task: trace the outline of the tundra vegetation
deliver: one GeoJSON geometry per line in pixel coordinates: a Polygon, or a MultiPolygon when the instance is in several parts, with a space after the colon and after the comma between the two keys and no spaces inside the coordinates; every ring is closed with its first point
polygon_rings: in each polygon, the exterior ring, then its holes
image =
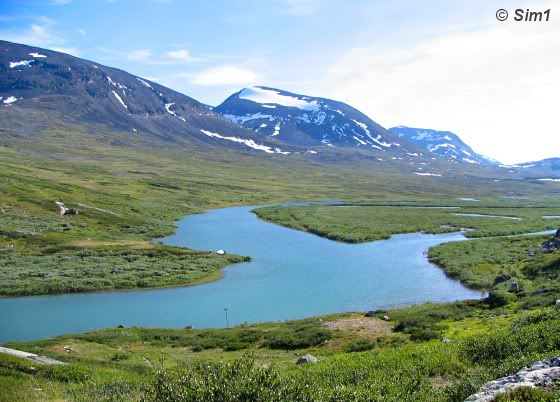
{"type": "MultiPolygon", "coordinates": [[[[182,285],[218,278],[221,267],[247,258],[165,246],[149,241],[173,232],[176,218],[208,208],[232,205],[260,205],[283,200],[342,199],[358,206],[354,208],[326,207],[274,207],[255,211],[261,218],[338,240],[354,242],[382,239],[395,233],[422,231],[433,233],[469,228],[468,237],[492,237],[440,245],[429,251],[430,258],[450,275],[489,294],[485,299],[442,304],[425,304],[375,312],[366,317],[363,312],[334,315],[280,323],[245,324],[228,330],[111,328],[88,333],[3,345],[63,360],[67,365],[47,366],[0,353],[0,400],[151,401],[238,401],[242,400],[287,401],[379,400],[388,401],[461,401],[489,380],[512,373],[528,363],[560,354],[560,315],[553,305],[560,296],[560,253],[543,253],[539,246],[546,236],[494,237],[557,228],[558,222],[541,216],[560,215],[556,198],[540,196],[536,186],[518,184],[530,200],[497,198],[508,193],[511,183],[499,183],[485,194],[475,193],[480,202],[459,201],[467,188],[476,191],[484,181],[457,182],[450,179],[408,177],[381,166],[379,175],[372,175],[357,162],[341,162],[338,172],[328,170],[329,156],[312,167],[298,159],[269,158],[268,163],[242,153],[234,160],[225,153],[177,152],[155,148],[149,152],[138,148],[123,149],[61,127],[46,132],[43,142],[22,143],[18,150],[0,147],[0,292],[3,296],[182,285]],[[456,216],[457,212],[511,216],[521,220],[456,216]],[[55,200],[81,211],[78,215],[60,216],[55,200]],[[319,358],[318,364],[294,365],[296,359],[308,352],[319,358]],[[59,150],[79,137],[81,147],[59,150]],[[452,206],[456,209],[414,208],[410,206],[452,206]],[[417,194],[413,201],[405,194],[417,194]]],[[[518,400],[534,391],[522,390],[499,400],[518,400]]],[[[551,399],[557,390],[547,389],[539,397],[551,399]]]]}

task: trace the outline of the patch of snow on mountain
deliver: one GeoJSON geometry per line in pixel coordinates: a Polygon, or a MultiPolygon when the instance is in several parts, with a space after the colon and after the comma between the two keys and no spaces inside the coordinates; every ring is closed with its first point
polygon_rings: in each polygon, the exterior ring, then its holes
{"type": "Polygon", "coordinates": [[[274,105],[268,105],[262,104],[261,106],[266,108],[270,108],[273,109],[277,107],[274,105]]]}
{"type": "Polygon", "coordinates": [[[439,174],[436,174],[424,172],[414,172],[412,173],[421,176],[427,176],[440,177],[443,175],[439,174]]]}
{"type": "Polygon", "coordinates": [[[480,163],[476,161],[468,158],[463,158],[464,161],[472,164],[478,164],[480,163]]]}
{"type": "Polygon", "coordinates": [[[368,144],[364,141],[355,136],[352,137],[362,145],[366,145],[368,144]]]}
{"type": "Polygon", "coordinates": [[[556,182],[560,182],[560,179],[548,178],[541,178],[536,180],[541,181],[545,181],[556,182]]]}
{"type": "Polygon", "coordinates": [[[14,62],[10,62],[9,68],[14,68],[20,66],[28,66],[35,60],[22,60],[24,61],[14,62]]]}
{"type": "Polygon", "coordinates": [[[46,58],[47,56],[39,54],[40,53],[30,53],[29,55],[35,58],[46,58]]]}
{"type": "Polygon", "coordinates": [[[114,86],[118,86],[117,85],[108,75],[107,78],[110,84],[114,86]]]}
{"type": "Polygon", "coordinates": [[[266,152],[267,153],[282,153],[282,151],[278,151],[272,150],[272,148],[264,145],[258,144],[253,140],[244,139],[237,137],[231,137],[225,136],[205,130],[201,129],[201,132],[210,137],[222,139],[244,144],[254,149],[266,152]]]}
{"type": "Polygon", "coordinates": [[[244,99],[263,104],[275,104],[288,107],[295,107],[304,110],[315,111],[319,109],[319,104],[315,101],[309,102],[298,98],[280,94],[280,92],[265,89],[257,87],[249,87],[251,88],[246,88],[241,91],[238,96],[240,99],[244,99]]]}
{"type": "Polygon", "coordinates": [[[95,68],[98,69],[98,66],[94,65],[91,65],[95,68]]]}
{"type": "Polygon", "coordinates": [[[176,103],[168,103],[164,105],[166,106],[165,107],[168,113],[172,115],[176,116],[176,113],[174,111],[170,110],[170,107],[176,103]]]}
{"type": "Polygon", "coordinates": [[[117,93],[113,90],[112,92],[117,99],[122,105],[124,107],[128,109],[127,105],[126,105],[117,93]]]}
{"type": "Polygon", "coordinates": [[[242,124],[247,121],[258,119],[270,119],[270,122],[274,120],[272,116],[270,115],[263,114],[259,112],[254,114],[244,116],[240,116],[227,114],[223,115],[227,119],[237,123],[242,124]]]}
{"type": "Polygon", "coordinates": [[[270,136],[275,136],[279,135],[280,131],[280,123],[277,123],[274,128],[275,129],[274,133],[270,136]]]}
{"type": "Polygon", "coordinates": [[[262,128],[266,128],[267,126],[267,124],[265,123],[263,123],[258,127],[262,128]]]}
{"type": "Polygon", "coordinates": [[[152,88],[153,89],[149,83],[139,78],[136,79],[143,84],[145,86],[149,88],[152,88]]]}
{"type": "Polygon", "coordinates": [[[326,113],[322,111],[321,111],[316,114],[314,114],[314,118],[313,122],[317,125],[319,125],[323,124],[326,117],[326,113]]]}
{"type": "Polygon", "coordinates": [[[17,99],[17,98],[13,96],[11,96],[7,98],[3,101],[3,103],[8,105],[9,104],[13,103],[18,100],[17,99]]]}

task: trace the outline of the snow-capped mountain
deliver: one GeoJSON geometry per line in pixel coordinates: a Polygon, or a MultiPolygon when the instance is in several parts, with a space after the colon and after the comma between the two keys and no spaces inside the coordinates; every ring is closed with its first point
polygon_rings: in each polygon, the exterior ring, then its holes
{"type": "Polygon", "coordinates": [[[499,165],[498,161],[477,153],[454,133],[447,131],[441,131],[430,129],[417,128],[402,126],[399,126],[388,129],[393,133],[403,140],[413,142],[423,148],[433,155],[436,155],[454,161],[486,166],[499,165]]]}
{"type": "Polygon", "coordinates": [[[259,86],[245,88],[229,97],[221,104],[213,109],[228,119],[267,137],[276,138],[287,143],[302,145],[321,145],[335,147],[356,147],[374,150],[399,150],[399,153],[405,152],[397,136],[391,133],[373,121],[367,116],[356,109],[344,103],[328,99],[296,94],[273,88],[259,86]]]}
{"type": "Polygon", "coordinates": [[[532,177],[540,177],[539,180],[546,181],[551,180],[558,181],[560,177],[560,158],[550,158],[541,160],[523,163],[508,165],[499,165],[499,167],[507,169],[510,171],[514,171],[521,174],[528,175],[532,177]]]}
{"type": "Polygon", "coordinates": [[[0,119],[3,129],[11,129],[21,135],[32,135],[47,127],[53,121],[61,121],[99,132],[105,130],[129,134],[119,136],[118,142],[125,145],[140,142],[168,146],[167,144],[191,142],[205,146],[209,144],[231,148],[237,148],[269,153],[284,153],[289,152],[276,141],[258,136],[254,133],[231,122],[196,100],[151,81],[120,70],[58,52],[4,41],[0,41],[0,119]]]}

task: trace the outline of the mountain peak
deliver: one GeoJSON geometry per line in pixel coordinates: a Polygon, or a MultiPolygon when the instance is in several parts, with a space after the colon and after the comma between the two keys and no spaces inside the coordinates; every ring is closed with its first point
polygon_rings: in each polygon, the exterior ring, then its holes
{"type": "Polygon", "coordinates": [[[461,162],[486,166],[499,165],[498,161],[477,153],[458,136],[450,131],[443,131],[431,129],[410,127],[399,125],[388,130],[405,140],[412,142],[433,154],[452,161],[461,162]]]}
{"type": "Polygon", "coordinates": [[[314,145],[336,147],[358,147],[377,151],[398,150],[398,153],[406,152],[398,141],[398,137],[389,132],[360,111],[344,103],[329,99],[293,93],[279,89],[263,86],[255,86],[245,88],[227,98],[222,104],[213,109],[228,119],[254,131],[264,136],[275,137],[286,142],[299,145],[314,145]]]}

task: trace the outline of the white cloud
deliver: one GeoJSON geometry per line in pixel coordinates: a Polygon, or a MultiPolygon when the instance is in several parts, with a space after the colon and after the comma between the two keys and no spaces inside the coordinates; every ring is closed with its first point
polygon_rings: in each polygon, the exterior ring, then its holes
{"type": "Polygon", "coordinates": [[[526,23],[489,21],[485,28],[474,31],[458,32],[398,48],[374,47],[351,49],[330,67],[322,87],[329,88],[330,96],[355,106],[386,127],[402,124],[412,126],[451,130],[460,135],[478,151],[507,163],[531,160],[560,155],[560,135],[550,135],[557,126],[557,107],[560,90],[560,53],[551,50],[560,48],[560,20],[544,23],[526,23]]]}
{"type": "Polygon", "coordinates": [[[176,59],[185,61],[189,61],[193,59],[193,57],[191,53],[186,49],[181,49],[174,51],[170,51],[166,53],[168,57],[176,59]]]}
{"type": "Polygon", "coordinates": [[[37,22],[32,24],[26,29],[18,33],[4,31],[0,31],[0,38],[9,41],[34,46],[42,47],[75,55],[76,55],[80,52],[76,47],[67,47],[67,40],[59,33],[52,28],[56,25],[56,22],[50,18],[44,16],[36,19],[37,22]]]}
{"type": "Polygon", "coordinates": [[[149,50],[142,49],[140,50],[136,50],[129,52],[125,54],[128,59],[133,60],[147,60],[151,58],[152,54],[149,50]]]}
{"type": "Polygon", "coordinates": [[[255,84],[260,79],[259,75],[249,69],[232,65],[222,65],[224,66],[213,67],[206,70],[195,73],[182,73],[177,76],[188,77],[193,84],[204,86],[212,86],[223,85],[242,86],[255,84]]]}

